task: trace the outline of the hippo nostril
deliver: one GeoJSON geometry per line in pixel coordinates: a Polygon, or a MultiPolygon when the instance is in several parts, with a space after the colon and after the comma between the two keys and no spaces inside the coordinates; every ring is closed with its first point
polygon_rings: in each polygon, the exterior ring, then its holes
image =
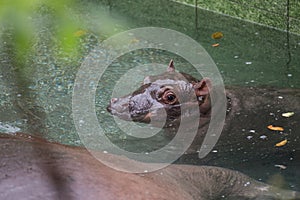
{"type": "Polygon", "coordinates": [[[109,106],[111,105],[107,106],[107,111],[111,113],[112,112],[112,108],[109,106]]]}
{"type": "Polygon", "coordinates": [[[115,103],[120,99],[116,98],[112,98],[111,100],[111,104],[115,103]]]}

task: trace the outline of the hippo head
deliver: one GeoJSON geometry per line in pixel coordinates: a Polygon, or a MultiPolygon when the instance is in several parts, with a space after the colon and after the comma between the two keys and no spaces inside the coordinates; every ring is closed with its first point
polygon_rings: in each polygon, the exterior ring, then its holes
{"type": "Polygon", "coordinates": [[[144,79],[144,83],[140,88],[128,95],[118,98],[112,98],[107,110],[112,114],[124,120],[147,123],[156,124],[154,122],[165,121],[164,127],[169,127],[178,124],[182,116],[187,117],[194,114],[198,115],[196,119],[199,119],[201,113],[201,117],[210,115],[210,102],[209,91],[211,88],[211,82],[207,77],[199,81],[190,75],[176,72],[174,66],[172,59],[165,73],[155,76],[149,76],[144,79]],[[187,111],[182,111],[183,106],[186,108],[192,108],[187,111]]]}

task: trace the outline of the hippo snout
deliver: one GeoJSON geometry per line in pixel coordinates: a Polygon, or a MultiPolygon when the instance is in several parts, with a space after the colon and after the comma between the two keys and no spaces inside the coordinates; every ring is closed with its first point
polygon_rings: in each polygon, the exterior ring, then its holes
{"type": "Polygon", "coordinates": [[[110,101],[109,105],[107,106],[107,110],[111,113],[114,107],[115,109],[116,105],[115,107],[116,104],[119,100],[119,98],[112,98],[110,101]]]}
{"type": "Polygon", "coordinates": [[[107,107],[107,111],[111,113],[113,115],[117,116],[122,119],[125,120],[129,120],[131,119],[129,109],[129,102],[130,96],[125,96],[127,97],[117,98],[112,98],[110,101],[110,103],[107,107]]]}

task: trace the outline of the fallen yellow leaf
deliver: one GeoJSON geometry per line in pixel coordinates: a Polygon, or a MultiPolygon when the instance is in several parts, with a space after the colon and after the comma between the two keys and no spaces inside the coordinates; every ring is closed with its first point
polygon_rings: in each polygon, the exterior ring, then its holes
{"type": "Polygon", "coordinates": [[[210,36],[214,39],[221,39],[223,37],[223,33],[221,32],[216,32],[214,33],[210,36]]]}
{"type": "Polygon", "coordinates": [[[283,131],[284,130],[283,127],[275,126],[271,125],[270,124],[267,128],[271,130],[278,131],[283,131]]]}
{"type": "Polygon", "coordinates": [[[140,42],[140,40],[136,38],[134,38],[129,42],[132,43],[136,43],[140,42]]]}
{"type": "Polygon", "coordinates": [[[287,143],[287,139],[284,140],[280,142],[275,145],[276,147],[280,147],[286,145],[287,143]]]}

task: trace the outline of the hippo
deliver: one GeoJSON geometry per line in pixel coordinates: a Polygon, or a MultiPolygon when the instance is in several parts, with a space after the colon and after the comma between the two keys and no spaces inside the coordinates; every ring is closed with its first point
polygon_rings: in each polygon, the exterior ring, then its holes
{"type": "MultiPolygon", "coordinates": [[[[188,74],[181,72],[176,72],[173,61],[171,60],[166,72],[159,75],[146,77],[142,86],[127,96],[116,98],[112,98],[110,104],[106,107],[110,113],[124,120],[146,123],[150,123],[154,126],[166,117],[166,121],[163,128],[167,130],[166,133],[171,135],[176,134],[176,127],[178,127],[183,114],[187,117],[191,117],[195,113],[200,125],[197,124],[198,133],[188,152],[192,153],[198,151],[207,130],[211,116],[211,108],[213,107],[210,96],[215,91],[209,78],[204,78],[199,80],[188,74]],[[188,107],[193,104],[197,104],[199,109],[194,112],[189,110],[188,115],[182,112],[181,105],[188,107]],[[166,112],[166,116],[160,114],[162,110],[166,112]]],[[[267,129],[268,125],[279,125],[289,128],[289,133],[272,135],[265,142],[269,144],[273,147],[276,142],[283,138],[289,137],[289,146],[297,150],[299,135],[293,134],[291,132],[296,129],[296,121],[300,120],[298,112],[300,109],[300,89],[282,89],[249,87],[247,88],[229,87],[224,91],[227,101],[225,106],[227,107],[225,123],[220,140],[216,147],[223,145],[222,141],[226,141],[226,147],[231,148],[237,142],[246,141],[238,145],[244,149],[257,151],[256,145],[253,145],[251,138],[253,138],[257,132],[261,132],[259,136],[269,133],[267,129]],[[294,111],[293,119],[288,119],[281,116],[281,112],[294,111]],[[236,138],[233,142],[227,138],[236,138]],[[255,121],[252,119],[260,119],[255,121]],[[249,142],[247,144],[247,137],[249,142]]],[[[268,151],[269,147],[263,150],[268,151]]]]}
{"type": "MultiPolygon", "coordinates": [[[[273,174],[280,173],[275,167],[284,167],[288,166],[287,170],[294,178],[293,180],[300,189],[299,180],[300,174],[297,169],[300,167],[300,151],[299,146],[300,136],[297,132],[299,128],[298,122],[300,121],[300,89],[290,89],[266,87],[240,87],[234,86],[228,87],[223,91],[226,96],[226,116],[224,126],[219,139],[211,151],[206,157],[199,159],[198,153],[208,129],[211,118],[211,110],[214,105],[211,100],[211,95],[214,91],[214,85],[209,78],[198,79],[186,73],[175,71],[174,63],[172,60],[168,66],[166,72],[158,75],[145,77],[144,82],[137,90],[125,96],[112,98],[107,110],[113,115],[125,120],[141,123],[151,123],[154,127],[166,118],[163,128],[166,137],[172,139],[176,133],[182,117],[190,117],[194,115],[198,117],[199,123],[196,127],[192,127],[191,130],[197,128],[197,134],[192,143],[183,156],[176,161],[178,163],[201,165],[208,165],[219,166],[257,175],[255,178],[269,179],[266,174],[273,174]],[[184,113],[179,109],[183,104],[186,107],[197,104],[199,108],[184,113]],[[278,131],[267,129],[270,127],[283,127],[284,131],[278,131]],[[281,115],[291,111],[295,114],[288,118],[281,115]],[[285,140],[288,142],[283,145],[276,145],[285,140]],[[167,114],[161,115],[162,109],[167,114]],[[258,166],[261,170],[256,170],[258,166]]],[[[190,126],[189,120],[185,120],[186,126],[190,126]]],[[[189,130],[187,129],[186,133],[188,138],[189,130]]]]}
{"type": "MultiPolygon", "coordinates": [[[[85,199],[94,200],[98,199],[105,200],[131,199],[156,200],[160,199],[193,200],[228,199],[300,199],[300,195],[298,192],[280,189],[254,180],[247,176],[239,172],[218,167],[208,166],[177,165],[173,164],[165,168],[149,173],[144,173],[138,174],[121,172],[108,167],[100,162],[91,155],[85,148],[68,146],[56,143],[50,143],[43,139],[27,135],[27,134],[18,133],[16,134],[0,134],[0,170],[1,174],[0,189],[0,199],[11,200],[22,199],[27,200],[37,200],[41,199],[50,200],[64,199],[65,200],[80,200],[85,199]]],[[[117,155],[106,155],[114,159],[117,155]]]]}

